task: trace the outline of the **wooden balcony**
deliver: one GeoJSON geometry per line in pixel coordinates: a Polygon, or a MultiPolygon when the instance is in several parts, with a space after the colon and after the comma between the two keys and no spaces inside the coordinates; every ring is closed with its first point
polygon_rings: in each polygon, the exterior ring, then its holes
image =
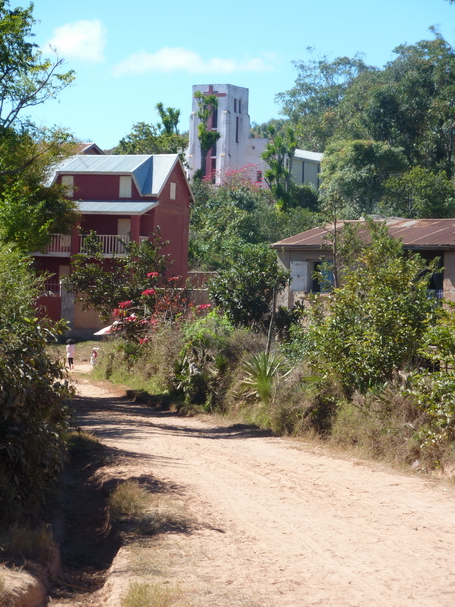
{"type": "MultiPolygon", "coordinates": [[[[71,235],[52,234],[50,243],[44,252],[36,252],[35,255],[42,256],[51,256],[68,257],[79,252],[84,253],[84,241],[87,236],[81,235],[78,239],[78,250],[71,250],[72,239],[71,235]]],[[[125,244],[129,243],[131,239],[129,235],[99,235],[98,233],[97,237],[102,246],[102,253],[107,256],[114,254],[121,255],[125,253],[125,244]]],[[[140,236],[140,242],[148,239],[148,237],[140,236]]]]}
{"type": "MultiPolygon", "coordinates": [[[[128,244],[130,241],[130,235],[99,235],[98,233],[97,237],[102,245],[102,253],[107,256],[113,254],[120,255],[125,253],[125,244],[128,244]]],[[[80,236],[79,243],[79,252],[84,253],[84,242],[85,236],[80,236]]]]}

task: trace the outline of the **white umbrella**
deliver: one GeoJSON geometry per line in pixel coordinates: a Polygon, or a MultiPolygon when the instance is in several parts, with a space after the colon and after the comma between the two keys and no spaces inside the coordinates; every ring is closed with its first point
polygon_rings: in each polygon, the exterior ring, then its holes
{"type": "Polygon", "coordinates": [[[115,320],[113,324],[103,328],[93,334],[97,336],[109,334],[114,332],[117,330],[117,326],[120,322],[115,320]]]}
{"type": "Polygon", "coordinates": [[[112,332],[113,325],[112,325],[105,327],[94,333],[95,336],[99,336],[109,334],[112,332]]]}

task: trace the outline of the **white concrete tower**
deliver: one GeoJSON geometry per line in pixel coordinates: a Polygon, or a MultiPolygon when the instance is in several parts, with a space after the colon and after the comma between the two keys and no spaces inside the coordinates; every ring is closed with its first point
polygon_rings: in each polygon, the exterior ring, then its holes
{"type": "Polygon", "coordinates": [[[215,183],[219,183],[222,176],[227,169],[239,169],[247,165],[251,165],[250,173],[252,181],[262,181],[262,176],[267,167],[260,157],[267,144],[268,140],[264,138],[250,138],[250,119],[248,111],[248,100],[249,92],[247,88],[226,84],[214,84],[212,85],[193,85],[192,90],[192,113],[190,118],[189,139],[189,145],[187,159],[189,166],[189,175],[191,179],[195,171],[201,168],[201,152],[197,129],[200,121],[197,116],[199,107],[194,95],[198,90],[203,93],[216,95],[218,99],[218,109],[214,113],[208,127],[218,131],[221,135],[215,147],[210,150],[207,155],[206,175],[215,174],[215,183]]]}

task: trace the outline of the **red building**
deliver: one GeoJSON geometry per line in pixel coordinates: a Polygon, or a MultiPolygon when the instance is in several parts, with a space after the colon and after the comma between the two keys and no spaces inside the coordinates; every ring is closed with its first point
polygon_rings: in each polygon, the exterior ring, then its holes
{"type": "Polygon", "coordinates": [[[73,331],[100,327],[96,314],[81,313],[74,301],[74,297],[60,289],[60,278],[70,273],[70,257],[83,249],[84,235],[92,230],[97,232],[106,257],[122,254],[122,244],[118,239],[140,241],[148,238],[159,226],[163,240],[170,241],[164,252],[169,254],[172,261],[172,274],[187,278],[189,211],[192,194],[178,154],[152,155],[106,155],[91,151],[71,158],[56,170],[53,180],[67,185],[69,195],[76,201],[81,217],[80,225],[69,235],[54,234],[50,245],[45,253],[35,253],[37,268],[54,274],[48,285],[47,296],[41,298],[39,303],[44,304],[53,319],[65,318],[73,331]]]}

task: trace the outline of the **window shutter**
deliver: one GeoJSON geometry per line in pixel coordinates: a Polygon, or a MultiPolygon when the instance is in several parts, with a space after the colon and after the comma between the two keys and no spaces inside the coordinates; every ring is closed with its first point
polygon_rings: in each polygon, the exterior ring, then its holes
{"type": "Polygon", "coordinates": [[[291,277],[291,283],[290,288],[292,292],[308,292],[309,290],[308,286],[309,282],[309,263],[302,261],[296,261],[290,263],[291,277]]]}
{"type": "Polygon", "coordinates": [[[131,176],[120,176],[119,191],[119,197],[122,198],[131,198],[132,196],[132,181],[131,176]]]}

